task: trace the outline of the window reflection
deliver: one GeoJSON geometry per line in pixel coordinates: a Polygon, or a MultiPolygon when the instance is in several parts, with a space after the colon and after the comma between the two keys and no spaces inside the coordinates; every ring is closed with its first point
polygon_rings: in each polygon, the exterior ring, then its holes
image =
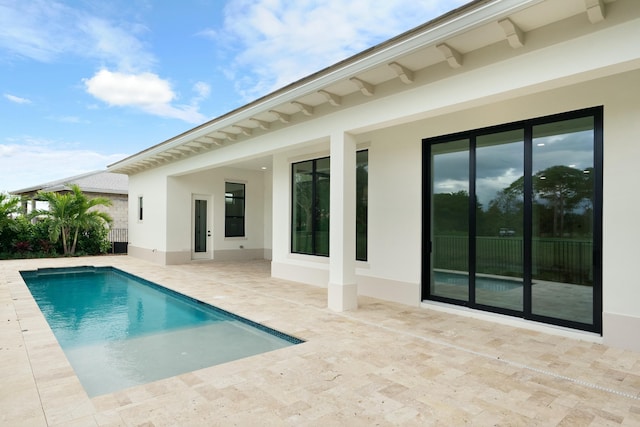
{"type": "Polygon", "coordinates": [[[523,309],[523,274],[524,174],[524,133],[522,129],[479,136],[476,143],[476,193],[477,197],[475,253],[476,259],[475,291],[477,304],[520,311],[523,309]]]}
{"type": "Polygon", "coordinates": [[[430,232],[429,251],[430,280],[427,295],[431,298],[587,330],[601,331],[601,319],[594,317],[594,310],[601,308],[600,286],[595,246],[600,244],[600,235],[594,232],[601,229],[601,203],[597,189],[601,186],[601,174],[596,167],[596,154],[601,148],[602,117],[599,108],[585,112],[570,113],[493,128],[466,132],[447,139],[424,140],[428,150],[431,194],[427,194],[430,223],[424,225],[430,232]]]}
{"type": "Polygon", "coordinates": [[[533,127],[533,199],[532,280],[532,311],[536,314],[592,324],[593,278],[592,260],[593,248],[594,164],[594,126],[592,117],[557,122],[533,127]]]}
{"type": "Polygon", "coordinates": [[[469,297],[468,265],[469,231],[469,139],[433,145],[432,150],[432,229],[432,260],[433,272],[431,280],[431,294],[437,296],[464,301],[468,301],[469,297]]]}

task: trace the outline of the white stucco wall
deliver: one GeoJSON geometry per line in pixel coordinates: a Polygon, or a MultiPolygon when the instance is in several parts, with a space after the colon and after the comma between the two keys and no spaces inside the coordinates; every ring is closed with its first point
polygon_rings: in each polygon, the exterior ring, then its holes
{"type": "MultiPolygon", "coordinates": [[[[214,258],[228,258],[228,251],[239,249],[246,251],[258,250],[262,259],[264,246],[264,198],[271,195],[266,192],[265,183],[265,174],[260,171],[252,171],[234,168],[223,167],[181,176],[169,178],[169,209],[168,220],[171,225],[168,240],[167,252],[172,253],[178,253],[182,258],[175,261],[189,261],[192,244],[192,209],[191,202],[193,194],[207,195],[211,197],[213,218],[212,229],[214,258]],[[225,237],[225,202],[224,198],[226,181],[245,184],[245,237],[225,237]]],[[[266,178],[270,179],[269,173],[266,178]]]]}
{"type": "Polygon", "coordinates": [[[167,179],[162,170],[151,170],[144,173],[129,176],[129,208],[128,212],[129,218],[128,224],[129,254],[158,263],[165,263],[164,251],[166,247],[167,235],[167,202],[167,179]],[[143,221],[138,220],[138,197],[143,197],[143,221]]]}
{"type": "MultiPolygon", "coordinates": [[[[603,254],[603,302],[605,337],[610,343],[628,346],[631,329],[640,330],[640,308],[636,303],[640,298],[640,282],[635,273],[635,244],[640,238],[640,229],[635,222],[640,213],[640,200],[631,196],[632,175],[640,150],[633,142],[640,138],[640,102],[640,70],[549,90],[465,110],[358,135],[358,141],[367,141],[369,146],[369,252],[368,263],[358,263],[360,293],[418,305],[420,298],[421,252],[421,216],[422,212],[421,189],[421,139],[425,138],[595,106],[604,105],[604,231],[603,254]]],[[[284,154],[276,167],[274,214],[274,247],[275,275],[321,286],[327,283],[328,265],[326,258],[289,255],[290,162],[284,154]]]]}
{"type": "Polygon", "coordinates": [[[130,237],[134,252],[139,248],[143,248],[147,258],[159,256],[162,263],[178,263],[187,262],[191,259],[192,241],[192,194],[210,196],[211,204],[209,212],[212,216],[212,234],[213,258],[225,259],[234,258],[263,258],[265,247],[265,205],[265,197],[271,199],[270,172],[255,171],[226,167],[221,167],[178,176],[165,176],[162,169],[156,169],[132,176],[130,184],[132,195],[130,219],[130,237]],[[245,184],[245,237],[225,238],[225,206],[224,197],[226,181],[245,184]],[[137,221],[137,195],[144,195],[144,221],[137,221]],[[161,215],[156,215],[155,210],[160,203],[164,204],[161,215]],[[244,253],[230,255],[237,249],[244,253]],[[166,182],[164,186],[157,185],[160,182],[166,182]],[[162,191],[162,198],[157,194],[162,191]]]}
{"type": "MultiPolygon", "coordinates": [[[[394,212],[393,189],[401,185],[401,176],[415,175],[413,194],[404,195],[403,200],[420,200],[419,171],[412,160],[420,157],[420,138],[434,136],[600,105],[604,105],[604,164],[603,263],[603,320],[605,341],[629,348],[632,342],[639,342],[640,318],[640,283],[635,270],[638,251],[634,248],[640,237],[640,229],[636,222],[640,214],[640,202],[633,194],[633,173],[640,151],[637,141],[640,137],[640,102],[640,70],[510,100],[372,133],[365,137],[371,141],[370,156],[370,268],[365,274],[402,281],[414,281],[408,274],[419,274],[420,262],[414,259],[415,248],[419,246],[419,218],[411,218],[411,214],[394,212]],[[408,221],[408,228],[417,227],[414,236],[406,235],[401,231],[392,237],[390,232],[398,221],[408,221]],[[411,159],[403,165],[390,165],[403,157],[411,159]],[[384,159],[383,170],[376,169],[376,158],[384,159]],[[400,147],[397,155],[390,147],[400,147]],[[629,336],[637,337],[631,342],[629,336]]],[[[413,206],[414,213],[420,213],[421,206],[413,206]]]]}
{"type": "MultiPolygon", "coordinates": [[[[185,254],[191,248],[189,227],[191,193],[222,194],[224,178],[233,178],[233,170],[225,168],[235,161],[262,155],[272,156],[272,174],[241,172],[236,176],[261,185],[247,185],[247,199],[260,205],[247,206],[247,224],[259,224],[244,247],[271,249],[273,276],[326,287],[328,280],[329,263],[327,258],[290,254],[291,162],[329,155],[329,137],[339,131],[354,134],[358,145],[369,148],[369,261],[357,264],[359,293],[415,305],[420,304],[422,187],[421,139],[595,106],[604,106],[604,218],[603,267],[604,341],[612,344],[640,349],[640,286],[635,272],[636,242],[640,240],[640,229],[635,222],[640,213],[640,201],[632,196],[634,170],[640,154],[640,102],[640,19],[616,12],[614,2],[610,14],[594,33],[586,30],[580,16],[528,34],[526,45],[516,56],[506,44],[491,46],[466,56],[462,68],[452,71],[445,63],[416,74],[416,84],[407,86],[396,81],[376,88],[376,97],[365,103],[346,97],[341,108],[322,106],[311,119],[305,119],[244,141],[130,177],[130,239],[134,245],[147,249],[159,248],[169,253],[185,254]],[[139,194],[145,195],[145,222],[137,224],[135,204],[139,194]],[[561,43],[546,47],[548,40],[563,32],[571,36],[561,43]],[[146,221],[151,210],[162,209],[157,218],[146,221]]],[[[215,250],[237,250],[238,243],[215,236],[215,250]]],[[[224,220],[221,201],[214,196],[214,221],[224,220]]]]}

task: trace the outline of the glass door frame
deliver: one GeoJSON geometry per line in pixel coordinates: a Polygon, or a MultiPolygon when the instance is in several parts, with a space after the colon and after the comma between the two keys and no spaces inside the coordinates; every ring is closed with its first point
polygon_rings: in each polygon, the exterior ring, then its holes
{"type": "Polygon", "coordinates": [[[213,214],[212,195],[196,194],[192,194],[191,225],[190,229],[191,235],[191,260],[198,260],[213,259],[213,232],[212,227],[213,221],[212,212],[213,214]],[[197,251],[196,236],[196,225],[197,201],[204,201],[206,204],[206,211],[205,209],[206,219],[205,251],[197,251]]]}
{"type": "Polygon", "coordinates": [[[602,233],[603,177],[602,173],[603,159],[603,107],[595,107],[478,129],[424,139],[422,141],[423,153],[422,196],[423,200],[422,239],[422,300],[430,300],[465,306],[476,309],[508,315],[555,325],[602,334],[602,233]],[[594,122],[593,135],[593,163],[594,175],[593,206],[593,249],[592,254],[593,282],[592,315],[593,322],[589,324],[560,318],[543,316],[532,312],[532,271],[533,213],[532,134],[534,126],[592,116],[594,122]],[[518,129],[524,129],[524,195],[523,242],[523,311],[518,311],[497,307],[478,304],[475,300],[476,248],[476,216],[475,187],[476,165],[475,156],[476,140],[478,136],[509,131],[518,129]],[[469,244],[468,253],[469,294],[468,302],[431,294],[432,273],[432,253],[433,249],[432,234],[432,154],[431,147],[436,144],[464,139],[470,139],[469,178],[469,244]]]}

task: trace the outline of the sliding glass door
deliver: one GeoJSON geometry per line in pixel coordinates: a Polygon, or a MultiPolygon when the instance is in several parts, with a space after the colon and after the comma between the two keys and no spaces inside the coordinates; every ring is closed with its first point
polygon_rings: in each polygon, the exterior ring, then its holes
{"type": "Polygon", "coordinates": [[[463,302],[469,301],[469,154],[469,139],[462,139],[442,143],[433,146],[431,161],[433,176],[433,190],[430,195],[431,213],[431,227],[433,231],[431,261],[438,268],[433,271],[430,290],[431,295],[463,302]]]}
{"type": "Polygon", "coordinates": [[[475,139],[475,197],[477,207],[475,211],[475,246],[473,251],[475,262],[475,304],[514,310],[521,312],[523,308],[523,234],[524,214],[523,210],[524,134],[522,129],[478,135],[475,139]]]}
{"type": "Polygon", "coordinates": [[[424,183],[423,298],[467,306],[590,331],[601,332],[601,282],[600,278],[601,216],[601,189],[602,109],[596,108],[423,140],[424,183]]]}
{"type": "Polygon", "coordinates": [[[532,187],[534,199],[532,206],[532,282],[532,313],[548,317],[554,317],[589,324],[593,323],[594,314],[590,305],[593,300],[594,284],[593,254],[594,250],[594,203],[596,199],[594,189],[594,117],[582,117],[576,119],[534,126],[532,134],[532,187]]]}

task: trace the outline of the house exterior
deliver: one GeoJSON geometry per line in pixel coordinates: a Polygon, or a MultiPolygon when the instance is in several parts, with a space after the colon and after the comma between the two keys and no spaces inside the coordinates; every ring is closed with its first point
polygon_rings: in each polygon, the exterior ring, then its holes
{"type": "Polygon", "coordinates": [[[126,252],[128,221],[128,175],[101,170],[70,177],[14,191],[10,193],[23,198],[23,210],[28,213],[36,208],[38,192],[64,192],[69,190],[68,184],[77,184],[88,198],[103,197],[107,198],[112,201],[112,206],[100,206],[96,208],[109,214],[113,220],[110,229],[110,240],[113,245],[113,251],[119,253],[126,252]]]}
{"type": "Polygon", "coordinates": [[[640,351],[640,292],[634,269],[640,232],[635,222],[640,203],[628,194],[640,144],[640,58],[640,3],[635,0],[477,0],[222,116],[110,166],[109,171],[129,174],[129,254],[164,265],[214,260],[269,259],[273,276],[327,288],[329,309],[339,311],[356,309],[358,294],[431,309],[448,310],[498,320],[517,319],[526,326],[546,325],[615,346],[640,351]]]}

